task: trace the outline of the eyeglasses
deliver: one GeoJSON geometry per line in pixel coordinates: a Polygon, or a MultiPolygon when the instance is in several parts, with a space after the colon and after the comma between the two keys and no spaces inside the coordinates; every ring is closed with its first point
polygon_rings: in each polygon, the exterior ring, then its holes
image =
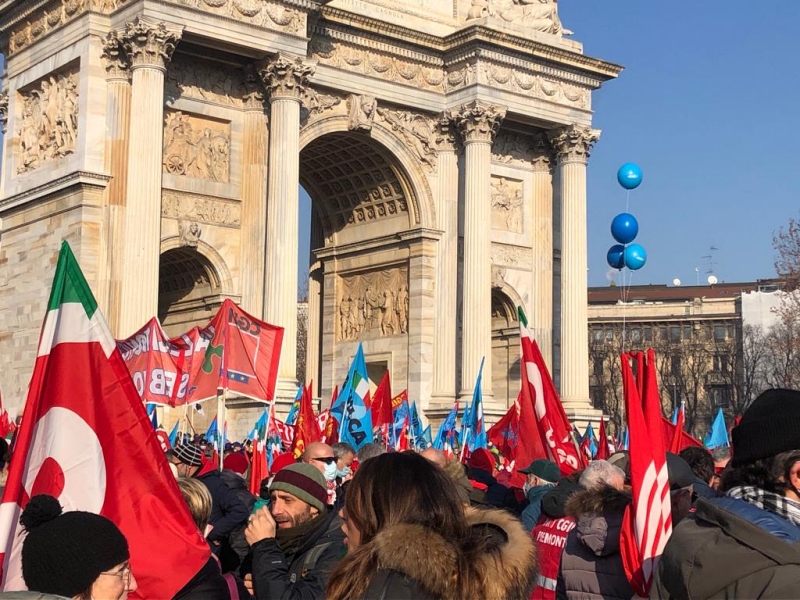
{"type": "Polygon", "coordinates": [[[116,571],[108,571],[99,573],[102,574],[112,576],[119,577],[121,578],[126,590],[131,588],[130,587],[132,575],[132,571],[129,564],[124,564],[120,570],[116,571]]]}
{"type": "Polygon", "coordinates": [[[333,456],[329,456],[325,457],[321,457],[311,458],[311,460],[313,460],[323,462],[327,464],[331,464],[331,463],[336,461],[336,458],[333,456]]]}

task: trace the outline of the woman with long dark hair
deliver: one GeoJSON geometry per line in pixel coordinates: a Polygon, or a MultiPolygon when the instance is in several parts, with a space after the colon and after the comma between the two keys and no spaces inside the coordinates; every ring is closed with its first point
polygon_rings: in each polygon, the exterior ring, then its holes
{"type": "Polygon", "coordinates": [[[451,478],[442,470],[418,455],[409,453],[388,453],[366,461],[359,468],[350,485],[342,514],[348,554],[339,564],[329,579],[326,596],[328,600],[388,598],[396,599],[527,598],[537,575],[533,542],[513,515],[498,510],[464,511],[451,478]]]}

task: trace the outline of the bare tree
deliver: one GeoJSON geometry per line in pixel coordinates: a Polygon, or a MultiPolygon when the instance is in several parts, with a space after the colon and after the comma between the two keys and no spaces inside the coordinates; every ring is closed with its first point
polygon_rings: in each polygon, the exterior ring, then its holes
{"type": "Polygon", "coordinates": [[[769,354],[766,336],[761,326],[745,325],[742,330],[741,353],[741,360],[739,364],[739,375],[735,403],[733,407],[734,415],[741,415],[763,389],[767,388],[766,376],[769,354]]]}
{"type": "Polygon", "coordinates": [[[297,334],[296,357],[296,374],[297,380],[303,384],[306,380],[307,343],[308,333],[308,322],[309,318],[307,301],[298,303],[297,318],[297,334]]]}

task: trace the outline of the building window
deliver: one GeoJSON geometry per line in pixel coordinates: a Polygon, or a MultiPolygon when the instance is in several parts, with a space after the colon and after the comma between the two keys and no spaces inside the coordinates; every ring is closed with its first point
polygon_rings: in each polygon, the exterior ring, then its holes
{"type": "Polygon", "coordinates": [[[668,341],[669,337],[668,336],[668,331],[666,327],[660,327],[659,330],[659,336],[660,340],[664,341],[668,341]]]}
{"type": "Polygon", "coordinates": [[[681,372],[681,357],[678,355],[672,355],[670,359],[671,374],[678,376],[681,372]]]}
{"type": "Polygon", "coordinates": [[[605,331],[605,337],[607,341],[613,341],[614,337],[614,333],[613,330],[610,329],[605,331]]]}
{"type": "Polygon", "coordinates": [[[630,338],[632,342],[636,343],[641,342],[641,330],[637,328],[630,330],[630,338]]]}
{"type": "Polygon", "coordinates": [[[730,397],[730,386],[724,385],[713,385],[708,388],[709,399],[712,407],[715,409],[720,408],[724,408],[728,406],[730,397]]]}
{"type": "Polygon", "coordinates": [[[650,342],[651,342],[653,337],[652,332],[652,328],[650,327],[645,327],[644,330],[644,337],[645,341],[650,342]]]}
{"type": "Polygon", "coordinates": [[[672,343],[680,342],[681,338],[681,326],[673,326],[669,328],[669,338],[672,343]]]}
{"type": "Polygon", "coordinates": [[[594,341],[599,342],[603,340],[603,331],[600,329],[597,329],[593,330],[592,335],[594,341]]]}
{"type": "Polygon", "coordinates": [[[686,340],[690,340],[692,337],[692,326],[690,325],[685,325],[683,328],[683,339],[686,340]]]}
{"type": "Polygon", "coordinates": [[[714,327],[714,337],[715,341],[724,341],[726,338],[726,327],[723,325],[718,325],[714,327]]]}

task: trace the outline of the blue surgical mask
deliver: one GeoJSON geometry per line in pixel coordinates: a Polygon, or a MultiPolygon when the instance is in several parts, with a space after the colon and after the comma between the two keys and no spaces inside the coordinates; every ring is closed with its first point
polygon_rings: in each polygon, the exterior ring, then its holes
{"type": "Polygon", "coordinates": [[[336,476],[338,478],[342,478],[342,479],[350,475],[351,473],[351,468],[349,467],[345,467],[342,469],[338,469],[337,467],[336,476]]]}
{"type": "Polygon", "coordinates": [[[332,462],[326,464],[324,472],[324,476],[327,481],[332,481],[335,479],[337,472],[337,466],[335,461],[330,461],[332,462]]]}

